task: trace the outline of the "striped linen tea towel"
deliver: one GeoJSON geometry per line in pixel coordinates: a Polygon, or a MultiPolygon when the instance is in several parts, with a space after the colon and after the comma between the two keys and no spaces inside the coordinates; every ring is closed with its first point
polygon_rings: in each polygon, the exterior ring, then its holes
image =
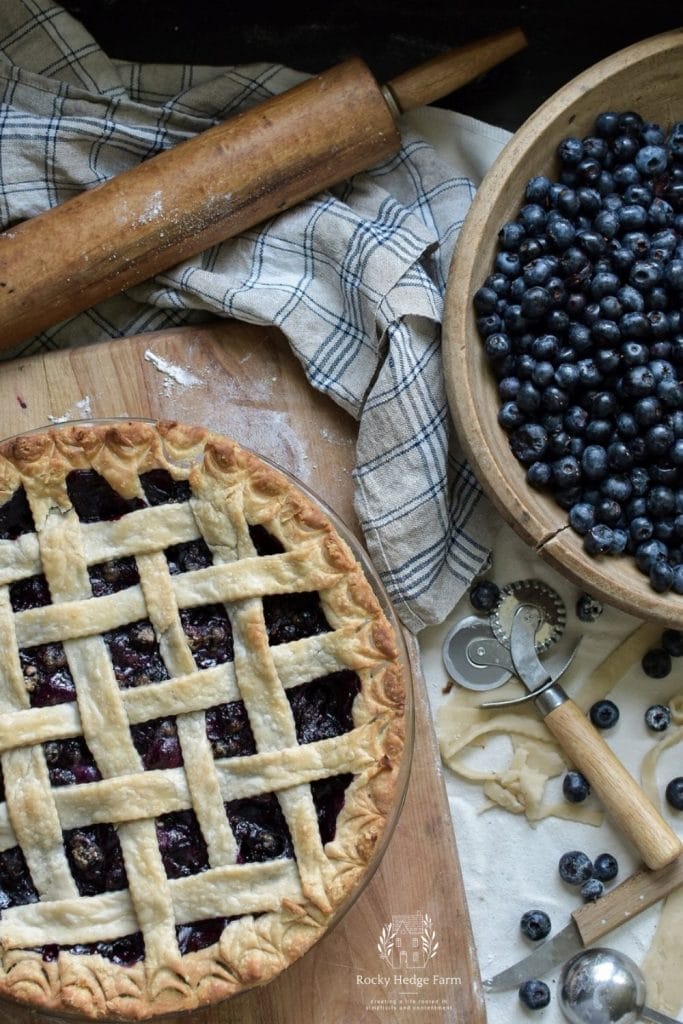
{"type": "MultiPolygon", "coordinates": [[[[475,191],[472,181],[443,160],[426,140],[405,128],[400,152],[393,158],[234,239],[225,242],[3,353],[8,358],[201,321],[212,315],[278,327],[284,333],[311,383],[359,421],[354,483],[355,507],[371,557],[403,624],[413,632],[443,620],[488,559],[490,510],[458,445],[449,416],[442,371],[440,323],[447,272],[457,235],[475,191]]],[[[306,76],[278,65],[258,64],[227,68],[130,63],[110,59],[77,20],[51,0],[3,0],[0,10],[0,229],[4,230],[301,81],[306,76]]]]}

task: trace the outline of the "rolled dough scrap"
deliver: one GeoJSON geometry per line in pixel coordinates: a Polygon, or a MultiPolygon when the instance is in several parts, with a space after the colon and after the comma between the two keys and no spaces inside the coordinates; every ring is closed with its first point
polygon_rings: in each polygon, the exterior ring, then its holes
{"type": "MultiPolygon", "coordinates": [[[[495,804],[513,813],[524,814],[530,822],[552,815],[597,824],[603,819],[599,808],[562,802],[544,802],[545,787],[549,779],[564,773],[568,766],[568,761],[543,723],[532,704],[502,711],[481,709],[482,693],[458,688],[452,690],[436,714],[436,730],[444,763],[459,776],[482,784],[483,791],[489,802],[484,809],[495,804]],[[511,752],[508,763],[501,768],[489,767],[480,770],[470,763],[469,752],[476,747],[486,749],[489,740],[501,734],[510,738],[511,752]]],[[[520,695],[521,685],[513,680],[496,690],[496,699],[506,699],[520,695]]]]}

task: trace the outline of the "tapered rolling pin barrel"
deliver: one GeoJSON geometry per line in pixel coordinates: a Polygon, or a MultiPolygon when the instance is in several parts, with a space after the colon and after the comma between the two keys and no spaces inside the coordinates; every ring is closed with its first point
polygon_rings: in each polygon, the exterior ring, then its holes
{"type": "Polygon", "coordinates": [[[252,108],[47,211],[0,234],[0,349],[6,348],[262,222],[396,153],[401,143],[395,115],[450,93],[525,46],[522,31],[515,29],[450,52],[381,87],[361,60],[350,60],[252,108]]]}

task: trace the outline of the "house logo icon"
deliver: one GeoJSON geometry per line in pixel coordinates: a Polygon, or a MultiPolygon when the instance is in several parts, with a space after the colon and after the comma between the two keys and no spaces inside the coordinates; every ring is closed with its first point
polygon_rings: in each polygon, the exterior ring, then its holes
{"type": "Polygon", "coordinates": [[[392,968],[398,970],[407,970],[424,969],[430,960],[435,956],[439,946],[430,916],[418,913],[410,915],[393,915],[390,923],[385,924],[381,932],[377,946],[379,956],[392,968]]]}

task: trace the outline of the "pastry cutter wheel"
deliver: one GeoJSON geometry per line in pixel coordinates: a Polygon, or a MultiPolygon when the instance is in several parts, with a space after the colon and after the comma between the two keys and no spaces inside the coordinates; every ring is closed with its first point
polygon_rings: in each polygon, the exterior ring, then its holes
{"type": "Polygon", "coordinates": [[[512,672],[530,692],[513,700],[485,702],[482,707],[499,708],[533,701],[543,717],[547,726],[572,763],[585,777],[617,827],[632,840],[647,866],[652,869],[661,868],[675,860],[683,850],[680,839],[659,813],[587,717],[567,695],[557,681],[573,660],[578,643],[556,672],[551,673],[539,656],[560,637],[564,622],[559,607],[562,603],[552,589],[540,583],[525,581],[526,590],[520,599],[520,584],[509,602],[510,590],[505,588],[488,625],[472,616],[449,634],[444,645],[444,661],[450,672],[454,641],[460,652],[453,678],[458,682],[464,678],[463,668],[471,667],[469,674],[474,683],[462,683],[474,689],[490,689],[503,683],[512,672]],[[511,606],[501,615],[501,607],[507,602],[511,606]],[[527,594],[532,590],[537,600],[532,601],[527,594]]]}

